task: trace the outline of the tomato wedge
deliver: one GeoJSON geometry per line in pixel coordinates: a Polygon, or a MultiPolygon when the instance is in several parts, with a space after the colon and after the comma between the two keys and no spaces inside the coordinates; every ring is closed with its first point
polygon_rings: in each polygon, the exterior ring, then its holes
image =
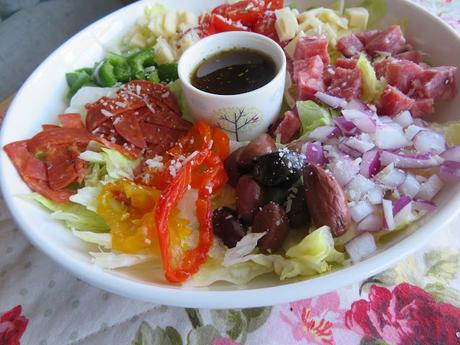
{"type": "Polygon", "coordinates": [[[257,20],[254,26],[254,32],[261,34],[270,38],[278,42],[279,42],[279,39],[275,28],[276,18],[275,12],[269,11],[267,11],[260,15],[257,20]]]}
{"type": "Polygon", "coordinates": [[[234,22],[231,20],[227,18],[217,14],[218,15],[214,14],[212,16],[211,23],[217,32],[239,31],[248,31],[249,29],[248,27],[240,23],[234,22]]]}
{"type": "Polygon", "coordinates": [[[264,1],[254,0],[243,0],[230,5],[225,9],[222,15],[231,20],[235,22],[239,22],[247,26],[252,26],[256,21],[258,17],[265,9],[265,5],[264,1]]]}

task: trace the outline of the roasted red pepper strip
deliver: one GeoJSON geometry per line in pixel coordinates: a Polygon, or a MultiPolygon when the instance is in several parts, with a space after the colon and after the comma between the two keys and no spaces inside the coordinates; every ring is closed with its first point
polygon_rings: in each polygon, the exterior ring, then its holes
{"type": "Polygon", "coordinates": [[[157,229],[165,276],[168,281],[178,283],[186,280],[193,274],[197,272],[200,266],[206,259],[207,254],[212,244],[213,235],[212,218],[212,211],[210,201],[210,193],[202,190],[199,191],[199,197],[196,203],[197,216],[200,226],[200,233],[198,246],[192,250],[184,251],[179,247],[171,248],[170,237],[168,222],[171,212],[188,189],[192,181],[192,170],[199,169],[212,153],[209,149],[204,149],[198,153],[182,167],[171,184],[165,189],[161,195],[155,211],[157,229]]]}

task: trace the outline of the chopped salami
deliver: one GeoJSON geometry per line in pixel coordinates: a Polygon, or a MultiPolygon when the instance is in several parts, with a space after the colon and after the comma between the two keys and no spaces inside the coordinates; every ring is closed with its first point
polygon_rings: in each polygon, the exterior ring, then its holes
{"type": "Polygon", "coordinates": [[[84,128],[83,121],[82,123],[81,115],[78,113],[65,113],[67,114],[62,114],[58,115],[59,120],[62,125],[62,127],[67,128],[84,128]]]}
{"type": "Polygon", "coordinates": [[[339,51],[346,57],[352,57],[360,53],[364,48],[364,46],[357,36],[353,34],[349,34],[349,35],[343,37],[338,41],[336,46],[339,51]]]}
{"type": "Polygon", "coordinates": [[[406,41],[399,25],[393,25],[378,33],[376,35],[369,39],[365,46],[366,50],[371,53],[382,52],[387,52],[391,54],[397,54],[401,52],[405,49],[406,45],[406,41]]]}
{"type": "Polygon", "coordinates": [[[415,95],[419,98],[433,98],[435,101],[440,100],[448,100],[453,98],[456,94],[456,85],[455,74],[457,68],[452,66],[443,66],[439,67],[436,67],[425,69],[413,83],[415,95]]]}
{"type": "Polygon", "coordinates": [[[319,91],[324,91],[325,85],[324,87],[323,72],[324,66],[323,62],[320,57],[321,56],[316,55],[316,56],[304,60],[305,66],[297,73],[296,77],[298,88],[298,99],[303,100],[308,100],[306,99],[314,100],[314,94],[319,91]]]}
{"type": "Polygon", "coordinates": [[[431,98],[424,98],[422,99],[415,99],[415,100],[414,104],[410,110],[411,113],[413,117],[424,117],[429,115],[433,113],[434,111],[434,100],[431,98]]]}
{"type": "Polygon", "coordinates": [[[414,100],[404,94],[394,86],[387,85],[384,90],[381,97],[377,108],[379,115],[383,115],[394,116],[404,111],[411,109],[414,104],[414,100]]]}
{"type": "Polygon", "coordinates": [[[411,61],[417,64],[419,64],[422,60],[422,54],[420,51],[416,50],[410,50],[405,52],[397,54],[394,56],[396,59],[405,60],[411,61]]]}
{"type": "Polygon", "coordinates": [[[411,88],[412,83],[422,72],[423,74],[423,69],[413,62],[406,60],[398,60],[394,59],[389,63],[387,64],[386,73],[385,77],[388,83],[398,88],[403,93],[407,94],[411,88]]]}
{"type": "Polygon", "coordinates": [[[338,58],[337,57],[335,66],[347,69],[353,69],[356,67],[357,63],[357,59],[349,58],[338,58]]]}
{"type": "Polygon", "coordinates": [[[335,69],[335,74],[333,75],[331,83],[327,91],[333,95],[339,97],[349,100],[353,98],[359,98],[362,92],[362,79],[360,71],[357,69],[347,69],[339,67],[335,69]]]}
{"type": "Polygon", "coordinates": [[[294,60],[301,60],[315,56],[319,56],[324,64],[328,64],[330,60],[328,52],[328,40],[326,36],[322,35],[320,36],[305,36],[300,38],[296,46],[294,56],[294,60]]]}
{"type": "Polygon", "coordinates": [[[118,134],[122,137],[128,142],[140,148],[144,148],[147,146],[140,126],[138,121],[135,116],[133,111],[129,111],[121,114],[114,118],[113,123],[114,127],[118,134]]]}
{"type": "Polygon", "coordinates": [[[286,111],[281,121],[277,124],[275,129],[273,135],[280,138],[280,142],[283,144],[290,142],[300,131],[301,125],[298,115],[293,111],[286,111]]]}
{"type": "Polygon", "coordinates": [[[360,40],[363,45],[366,46],[368,42],[369,42],[381,31],[377,30],[370,30],[370,31],[355,33],[356,37],[360,40]]]}
{"type": "Polygon", "coordinates": [[[394,59],[390,57],[385,59],[374,63],[374,68],[377,78],[386,77],[388,67],[390,63],[394,61],[394,59]]]}

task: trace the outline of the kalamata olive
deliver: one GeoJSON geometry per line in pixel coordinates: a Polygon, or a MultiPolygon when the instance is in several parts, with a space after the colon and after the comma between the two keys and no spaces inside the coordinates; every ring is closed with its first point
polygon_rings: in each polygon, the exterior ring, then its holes
{"type": "Polygon", "coordinates": [[[308,225],[310,221],[310,217],[308,209],[304,191],[303,186],[297,187],[292,187],[289,194],[288,199],[286,203],[286,208],[287,214],[289,221],[289,225],[294,228],[296,228],[308,225]]]}
{"type": "Polygon", "coordinates": [[[244,169],[249,169],[252,167],[255,160],[258,157],[274,151],[276,150],[276,145],[272,137],[267,134],[263,134],[258,137],[254,139],[246,146],[245,146],[243,151],[239,157],[238,164],[244,169]]]}
{"type": "Polygon", "coordinates": [[[248,224],[251,224],[253,220],[255,214],[258,209],[265,205],[266,201],[265,193],[263,189],[257,182],[253,180],[251,176],[244,175],[239,178],[236,188],[236,207],[239,215],[242,220],[248,224]]]}
{"type": "Polygon", "coordinates": [[[230,154],[224,162],[224,166],[226,171],[229,178],[229,184],[234,187],[236,187],[237,182],[240,176],[244,173],[243,169],[239,166],[238,161],[245,147],[241,147],[236,150],[230,154]]]}
{"type": "Polygon", "coordinates": [[[221,238],[225,245],[231,248],[235,247],[238,241],[242,239],[246,235],[246,230],[239,220],[237,216],[237,212],[231,208],[225,207],[217,209],[213,212],[213,222],[214,234],[221,238]]]}
{"type": "Polygon", "coordinates": [[[285,210],[278,204],[273,202],[269,202],[256,214],[252,228],[253,232],[261,233],[266,231],[266,235],[261,238],[258,243],[258,246],[263,253],[272,253],[281,247],[288,234],[289,229],[287,216],[285,210]]]}
{"type": "Polygon", "coordinates": [[[263,185],[268,186],[277,186],[281,185],[288,186],[299,180],[305,162],[303,156],[297,153],[287,150],[281,150],[264,155],[258,158],[255,163],[253,174],[254,179],[263,185]]]}
{"type": "Polygon", "coordinates": [[[272,201],[274,202],[283,205],[286,200],[288,196],[289,190],[289,189],[284,186],[280,186],[282,187],[266,187],[264,188],[267,202],[272,201]]]}

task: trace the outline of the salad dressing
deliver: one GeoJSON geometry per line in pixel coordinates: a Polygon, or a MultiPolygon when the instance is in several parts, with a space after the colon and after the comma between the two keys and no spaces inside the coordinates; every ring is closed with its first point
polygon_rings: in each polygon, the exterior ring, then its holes
{"type": "Polygon", "coordinates": [[[210,93],[221,95],[232,95],[239,94],[255,90],[269,83],[275,76],[277,72],[275,64],[272,58],[261,52],[253,49],[245,48],[237,48],[229,50],[223,51],[203,60],[193,73],[191,80],[192,85],[201,90],[210,93]]]}

